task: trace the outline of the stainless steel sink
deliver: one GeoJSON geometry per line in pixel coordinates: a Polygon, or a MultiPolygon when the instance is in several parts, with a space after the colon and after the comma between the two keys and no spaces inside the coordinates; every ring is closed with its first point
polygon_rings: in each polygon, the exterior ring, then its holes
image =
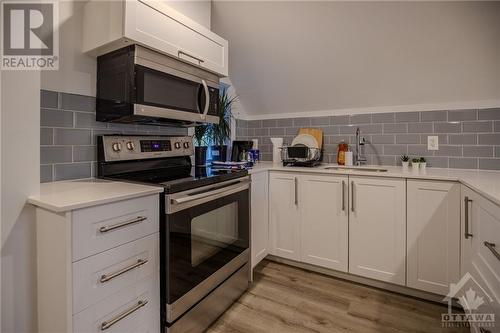
{"type": "Polygon", "coordinates": [[[356,166],[351,167],[333,166],[328,166],[323,168],[326,170],[348,170],[359,171],[366,172],[364,171],[371,172],[386,172],[389,170],[381,168],[360,167],[354,167],[356,166]]]}

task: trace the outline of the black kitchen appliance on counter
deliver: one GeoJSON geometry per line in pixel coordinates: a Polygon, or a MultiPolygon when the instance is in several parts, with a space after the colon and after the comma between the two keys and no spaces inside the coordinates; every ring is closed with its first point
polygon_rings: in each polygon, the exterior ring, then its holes
{"type": "Polygon", "coordinates": [[[164,332],[202,332],[219,316],[249,287],[249,190],[250,182],[247,170],[215,170],[209,167],[192,167],[190,157],[193,153],[192,137],[104,135],[98,137],[98,176],[102,178],[162,186],[165,192],[160,195],[160,269],[161,319],[164,332]]]}
{"type": "Polygon", "coordinates": [[[246,152],[248,153],[253,147],[253,141],[249,141],[237,140],[232,142],[232,148],[231,161],[236,162],[240,162],[247,159],[242,159],[242,153],[246,152]]]}

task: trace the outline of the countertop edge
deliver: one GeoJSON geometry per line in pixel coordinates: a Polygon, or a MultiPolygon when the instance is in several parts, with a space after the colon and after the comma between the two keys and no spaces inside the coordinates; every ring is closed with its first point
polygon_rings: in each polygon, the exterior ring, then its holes
{"type": "Polygon", "coordinates": [[[59,205],[51,204],[50,201],[44,200],[36,196],[32,196],[28,197],[27,202],[35,206],[57,213],[62,213],[74,210],[90,207],[111,203],[119,201],[141,197],[151,195],[158,194],[163,192],[163,188],[157,187],[151,187],[151,189],[141,191],[137,191],[133,193],[118,195],[106,198],[87,201],[66,205],[59,205]]]}

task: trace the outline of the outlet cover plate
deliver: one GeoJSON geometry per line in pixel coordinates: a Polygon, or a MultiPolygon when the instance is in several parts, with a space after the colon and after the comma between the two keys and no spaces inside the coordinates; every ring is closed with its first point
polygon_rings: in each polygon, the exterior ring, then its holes
{"type": "Polygon", "coordinates": [[[427,139],[427,150],[433,151],[431,150],[439,150],[439,137],[437,136],[428,136],[427,139]]]}

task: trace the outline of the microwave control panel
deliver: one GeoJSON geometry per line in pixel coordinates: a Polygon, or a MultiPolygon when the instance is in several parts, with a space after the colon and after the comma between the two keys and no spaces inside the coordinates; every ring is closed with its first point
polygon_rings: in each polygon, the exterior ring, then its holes
{"type": "Polygon", "coordinates": [[[104,154],[105,161],[117,161],[167,157],[184,156],[190,156],[194,154],[193,144],[191,136],[174,137],[156,136],[134,136],[106,135],[102,137],[102,147],[104,154]]]}

